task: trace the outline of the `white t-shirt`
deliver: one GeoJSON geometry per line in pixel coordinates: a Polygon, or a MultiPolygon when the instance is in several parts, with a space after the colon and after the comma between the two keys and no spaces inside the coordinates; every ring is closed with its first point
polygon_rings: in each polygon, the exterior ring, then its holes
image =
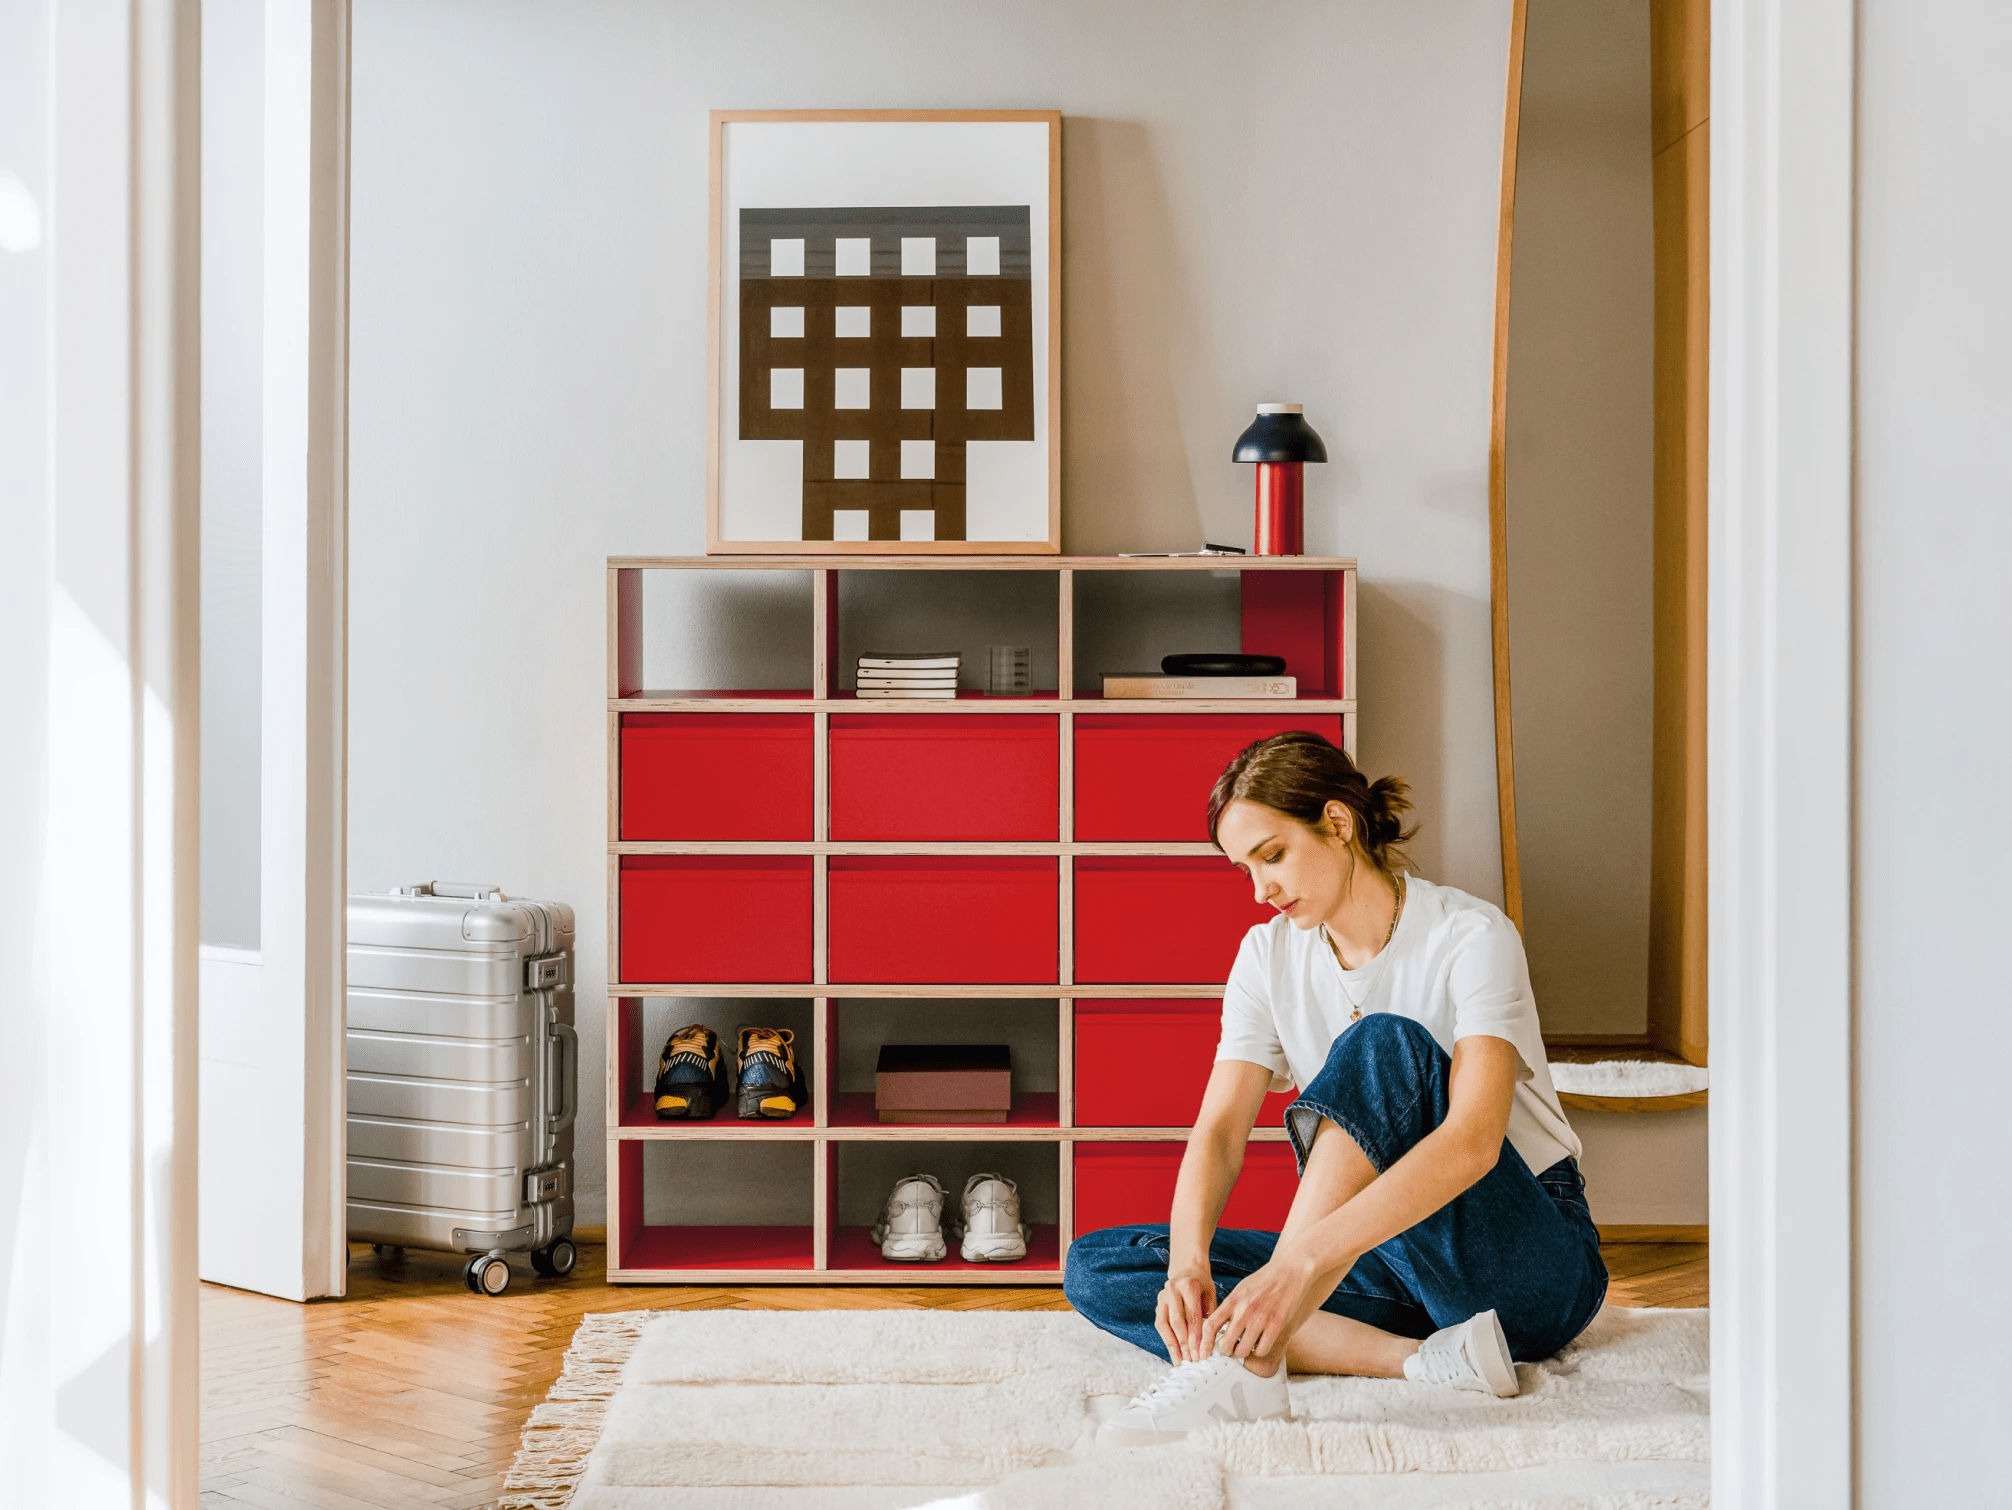
{"type": "Polygon", "coordinates": [[[1394,934],[1386,947],[1359,970],[1343,971],[1323,928],[1297,930],[1282,915],[1247,932],[1226,987],[1217,1059],[1251,1062],[1273,1071],[1272,1090],[1307,1086],[1324,1065],[1335,1039],[1348,1027],[1357,1000],[1363,1013],[1396,1012],[1421,1023],[1450,1056],[1458,1039],[1478,1034],[1502,1038],[1516,1048],[1521,1062],[1506,1136],[1534,1174],[1582,1151],[1552,1085],[1520,935],[1499,908],[1463,892],[1407,875],[1405,903],[1394,934]]]}

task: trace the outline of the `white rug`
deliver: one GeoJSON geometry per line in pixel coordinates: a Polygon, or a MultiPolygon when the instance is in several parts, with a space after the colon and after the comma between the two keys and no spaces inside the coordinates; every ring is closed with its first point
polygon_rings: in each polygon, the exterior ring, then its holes
{"type": "Polygon", "coordinates": [[[1554,1062],[1550,1065],[1553,1086],[1559,1092],[1602,1096],[1648,1098],[1701,1092],[1709,1089],[1709,1072],[1707,1067],[1656,1061],[1605,1060],[1588,1063],[1554,1062]]]}
{"type": "Polygon", "coordinates": [[[1405,1382],[1294,1376],[1294,1421],[1219,1427],[1179,1447],[1101,1453],[1091,1444],[1097,1422],[1151,1382],[1165,1366],[1070,1313],[896,1311],[623,1313],[584,1319],[560,1382],[532,1417],[499,1510],[1062,1510],[1151,1503],[1155,1510],[1298,1510],[1361,1503],[1404,1510],[1459,1506],[1487,1510],[1690,1510],[1708,1503],[1707,1312],[1608,1309],[1557,1359],[1519,1367],[1523,1393],[1507,1401],[1405,1382]]]}

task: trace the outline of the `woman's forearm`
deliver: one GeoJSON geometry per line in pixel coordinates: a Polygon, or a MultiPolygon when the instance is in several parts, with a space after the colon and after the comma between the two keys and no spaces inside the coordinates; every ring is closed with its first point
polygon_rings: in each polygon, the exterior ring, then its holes
{"type": "Polygon", "coordinates": [[[1170,1270],[1177,1272],[1188,1267],[1206,1268],[1209,1246],[1230,1192],[1241,1169],[1245,1140],[1223,1128],[1198,1128],[1191,1134],[1180,1168],[1170,1216],[1170,1270]]]}
{"type": "MultiPolygon", "coordinates": [[[[1429,1135],[1350,1200],[1291,1239],[1291,1257],[1317,1276],[1336,1275],[1336,1282],[1365,1253],[1441,1209],[1483,1177],[1499,1156],[1499,1144],[1492,1157],[1456,1132],[1444,1127],[1429,1135]]],[[[1322,1136],[1346,1136],[1330,1126],[1322,1136]]]]}

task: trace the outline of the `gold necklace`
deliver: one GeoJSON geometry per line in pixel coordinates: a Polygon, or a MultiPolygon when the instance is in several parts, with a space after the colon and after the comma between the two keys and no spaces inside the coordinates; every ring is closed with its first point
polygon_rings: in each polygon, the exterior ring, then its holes
{"type": "MultiPolygon", "coordinates": [[[[1394,877],[1395,897],[1391,921],[1383,944],[1374,958],[1382,958],[1392,939],[1405,902],[1405,882],[1402,872],[1394,877]]],[[[1350,969],[1334,935],[1322,927],[1339,966],[1346,973],[1350,969]]],[[[1359,1021],[1362,1015],[1361,1003],[1354,1000],[1351,995],[1351,1023],[1359,1021]]]]}

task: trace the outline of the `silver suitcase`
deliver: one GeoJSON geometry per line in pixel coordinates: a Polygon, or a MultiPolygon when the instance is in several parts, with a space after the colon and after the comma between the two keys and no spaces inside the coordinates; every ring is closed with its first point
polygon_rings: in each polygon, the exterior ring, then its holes
{"type": "Polygon", "coordinates": [[[574,1023],[572,910],[562,904],[508,899],[494,888],[436,882],[348,898],[347,1081],[347,1227],[351,1241],[471,1253],[464,1277],[477,1292],[500,1295],[510,1282],[506,1253],[526,1250],[539,1273],[564,1276],[574,1267],[573,1127],[578,1107],[578,1041],[574,1023]]]}

